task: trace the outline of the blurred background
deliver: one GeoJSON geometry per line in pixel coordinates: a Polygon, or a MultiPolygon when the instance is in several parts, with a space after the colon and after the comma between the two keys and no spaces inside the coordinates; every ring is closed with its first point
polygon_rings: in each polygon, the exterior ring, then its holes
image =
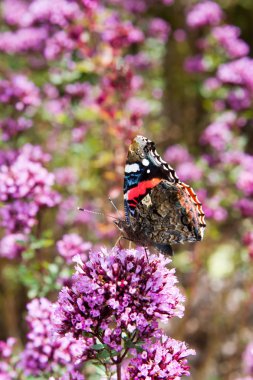
{"type": "MultiPolygon", "coordinates": [[[[122,213],[124,166],[129,143],[136,134],[141,134],[153,140],[163,158],[176,169],[180,179],[194,187],[206,213],[207,226],[204,241],[197,244],[173,246],[175,254],[171,266],[176,268],[180,288],[186,297],[185,314],[183,320],[173,320],[166,331],[174,338],[186,341],[198,353],[191,361],[191,378],[195,380],[233,380],[253,377],[253,329],[253,288],[252,284],[253,236],[252,226],[253,206],[253,133],[252,125],[253,83],[253,3],[249,0],[192,1],[174,0],[2,0],[0,28],[0,202],[0,339],[17,338],[17,351],[27,343],[26,305],[34,298],[43,297],[55,302],[59,290],[69,279],[73,271],[71,259],[77,253],[85,256],[92,246],[113,246],[120,234],[107,216],[77,211],[77,207],[117,216],[108,199],[112,199],[122,213]]],[[[37,375],[28,379],[45,377],[37,375]]]]}

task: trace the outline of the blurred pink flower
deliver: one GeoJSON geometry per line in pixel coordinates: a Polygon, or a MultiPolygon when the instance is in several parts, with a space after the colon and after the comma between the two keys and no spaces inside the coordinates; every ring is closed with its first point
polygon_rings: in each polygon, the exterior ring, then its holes
{"type": "Polygon", "coordinates": [[[223,13],[220,7],[216,2],[208,0],[206,0],[198,3],[193,6],[187,14],[186,21],[189,27],[194,29],[202,27],[208,25],[216,25],[221,21],[223,17],[223,13]]]}
{"type": "Polygon", "coordinates": [[[212,35],[216,40],[224,49],[230,58],[238,58],[247,55],[249,51],[249,46],[242,40],[238,38],[240,35],[240,28],[236,27],[232,25],[224,25],[213,28],[211,32],[212,35]]]}
{"type": "Polygon", "coordinates": [[[72,258],[77,255],[81,255],[80,256],[84,262],[85,261],[87,260],[87,255],[88,251],[92,248],[92,244],[90,242],[86,242],[78,235],[74,233],[70,234],[65,234],[62,239],[57,242],[57,248],[60,255],[65,258],[65,259],[68,263],[72,263],[72,258]]]}
{"type": "Polygon", "coordinates": [[[154,18],[150,21],[148,31],[148,35],[157,39],[163,42],[165,42],[168,38],[168,37],[170,30],[171,29],[169,23],[164,20],[160,18],[154,18]]]}
{"type": "Polygon", "coordinates": [[[0,257],[4,257],[11,260],[14,259],[19,258],[21,254],[25,249],[25,244],[27,240],[27,236],[21,233],[16,233],[14,234],[9,234],[3,237],[0,241],[0,257]]]}

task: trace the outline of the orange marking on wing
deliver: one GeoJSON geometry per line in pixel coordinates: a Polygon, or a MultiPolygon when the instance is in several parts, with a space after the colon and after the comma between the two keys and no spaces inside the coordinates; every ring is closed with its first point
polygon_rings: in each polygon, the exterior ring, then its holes
{"type": "Polygon", "coordinates": [[[140,182],[137,186],[129,190],[128,195],[128,201],[133,200],[141,195],[143,195],[146,193],[147,189],[151,189],[161,182],[161,179],[159,178],[153,178],[152,180],[144,181],[140,182]]]}

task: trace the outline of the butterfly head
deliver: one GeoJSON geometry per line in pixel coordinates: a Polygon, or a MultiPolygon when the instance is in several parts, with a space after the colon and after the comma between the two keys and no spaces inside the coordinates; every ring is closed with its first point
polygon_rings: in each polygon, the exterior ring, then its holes
{"type": "Polygon", "coordinates": [[[134,139],[129,147],[128,160],[129,163],[140,161],[146,158],[148,153],[152,150],[155,150],[155,146],[153,142],[146,138],[142,136],[138,135],[134,139]]]}

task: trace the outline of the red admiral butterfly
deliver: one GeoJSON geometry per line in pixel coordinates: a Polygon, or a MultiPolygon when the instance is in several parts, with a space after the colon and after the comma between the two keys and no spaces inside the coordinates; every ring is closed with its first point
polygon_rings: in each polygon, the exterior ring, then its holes
{"type": "Polygon", "coordinates": [[[157,153],[153,142],[142,136],[137,136],[130,145],[125,168],[124,193],[124,197],[125,219],[118,219],[115,223],[119,229],[123,232],[123,236],[127,239],[145,246],[153,246],[163,253],[172,255],[173,252],[170,244],[178,243],[199,241],[203,239],[204,230],[206,226],[204,218],[204,213],[202,209],[201,204],[192,188],[179,180],[174,169],[165,162],[157,153]]]}

